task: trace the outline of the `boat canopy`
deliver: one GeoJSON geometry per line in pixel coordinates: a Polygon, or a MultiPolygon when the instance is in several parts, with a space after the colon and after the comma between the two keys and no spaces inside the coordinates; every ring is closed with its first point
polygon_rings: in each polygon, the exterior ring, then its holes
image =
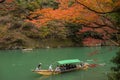
{"type": "Polygon", "coordinates": [[[78,59],[68,59],[70,60],[65,60],[57,61],[57,63],[61,64],[65,64],[76,63],[83,62],[78,59]]]}

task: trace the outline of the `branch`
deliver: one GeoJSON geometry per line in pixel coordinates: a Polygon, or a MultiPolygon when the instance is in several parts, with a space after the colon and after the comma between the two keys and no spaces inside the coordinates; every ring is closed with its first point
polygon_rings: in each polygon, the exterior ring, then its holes
{"type": "Polygon", "coordinates": [[[104,12],[100,12],[90,8],[87,6],[81,3],[76,0],[75,0],[76,2],[77,3],[83,6],[89,10],[96,13],[101,14],[113,13],[119,11],[114,9],[113,11],[104,12]]]}
{"type": "Polygon", "coordinates": [[[85,27],[91,28],[95,29],[96,28],[100,28],[108,26],[106,25],[98,25],[97,27],[93,26],[95,27],[85,24],[80,24],[83,25],[85,27]]]}
{"type": "Polygon", "coordinates": [[[0,0],[0,3],[2,3],[6,0],[0,0]]]}

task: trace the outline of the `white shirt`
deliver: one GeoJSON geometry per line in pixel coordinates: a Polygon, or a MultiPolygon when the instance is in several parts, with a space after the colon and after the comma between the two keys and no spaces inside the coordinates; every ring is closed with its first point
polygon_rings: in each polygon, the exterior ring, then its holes
{"type": "Polygon", "coordinates": [[[52,69],[52,65],[50,65],[49,68],[50,71],[54,70],[52,69]]]}

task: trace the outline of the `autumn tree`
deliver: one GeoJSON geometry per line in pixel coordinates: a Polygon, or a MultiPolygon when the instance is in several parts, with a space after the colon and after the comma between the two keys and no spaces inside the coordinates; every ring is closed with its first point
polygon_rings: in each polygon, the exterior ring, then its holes
{"type": "MultiPolygon", "coordinates": [[[[81,5],[82,5],[89,10],[95,12],[93,13],[97,13],[99,16],[104,17],[102,19],[105,25],[107,25],[107,26],[117,30],[119,30],[120,28],[118,23],[120,18],[118,18],[120,17],[116,15],[118,15],[119,15],[120,7],[119,3],[120,5],[120,1],[118,0],[104,0],[106,1],[102,0],[94,0],[90,1],[86,0],[76,0],[76,2],[80,4],[81,5]],[[117,16],[116,20],[115,18],[117,16]],[[114,19],[114,20],[112,19],[113,17],[114,19]],[[106,21],[107,19],[107,23],[106,21]],[[109,21],[109,25],[108,23],[109,21]]],[[[120,38],[117,37],[120,36],[116,34],[117,40],[118,42],[120,38]]],[[[101,24],[100,27],[102,27],[101,24]]]]}

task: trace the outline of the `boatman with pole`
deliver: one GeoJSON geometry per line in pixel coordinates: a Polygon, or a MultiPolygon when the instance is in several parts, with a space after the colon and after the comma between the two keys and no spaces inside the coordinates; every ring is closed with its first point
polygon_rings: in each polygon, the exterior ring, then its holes
{"type": "Polygon", "coordinates": [[[39,63],[35,70],[38,71],[36,70],[41,70],[41,64],[43,63],[39,63]]]}

